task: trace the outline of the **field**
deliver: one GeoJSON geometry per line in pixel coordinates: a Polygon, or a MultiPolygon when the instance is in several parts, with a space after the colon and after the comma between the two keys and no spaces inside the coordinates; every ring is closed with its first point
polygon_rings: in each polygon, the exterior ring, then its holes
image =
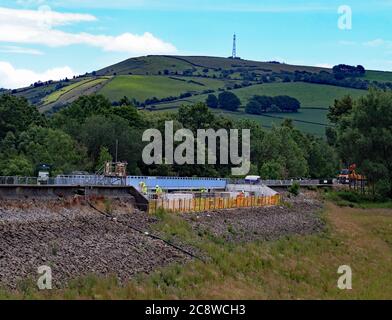
{"type": "Polygon", "coordinates": [[[44,99],[44,104],[47,104],[55,102],[64,94],[68,92],[69,92],[75,88],[88,82],[92,80],[91,78],[87,78],[87,79],[71,84],[56,91],[48,96],[44,99]]]}
{"type": "MultiPolygon", "coordinates": [[[[201,214],[199,222],[191,216],[186,217],[164,214],[159,215],[159,222],[154,228],[169,239],[178,239],[181,243],[196,247],[199,255],[202,251],[208,257],[204,262],[195,260],[182,264],[175,264],[158,270],[148,275],[141,275],[121,286],[114,277],[101,278],[93,276],[79,279],[63,290],[54,290],[42,293],[25,287],[24,291],[1,291],[0,297],[5,298],[106,299],[392,299],[392,209],[367,209],[340,207],[328,201],[323,209],[313,217],[323,224],[321,231],[314,224],[317,220],[305,222],[301,220],[295,223],[316,227],[311,233],[294,234],[276,238],[272,234],[269,241],[249,240],[257,237],[256,233],[247,229],[245,233],[238,228],[243,222],[235,223],[230,213],[224,215],[225,221],[217,224],[218,215],[209,216],[201,214]],[[338,268],[343,265],[349,265],[353,271],[352,290],[341,290],[337,288],[338,268]]],[[[286,214],[290,217],[298,217],[297,204],[293,203],[285,209],[285,215],[276,216],[269,222],[282,220],[286,214]]],[[[253,224],[253,228],[258,228],[263,225],[253,224]]],[[[267,217],[273,213],[264,213],[263,216],[267,217]]],[[[306,212],[305,208],[298,212],[306,212]]]]}
{"type": "Polygon", "coordinates": [[[281,63],[272,63],[239,59],[235,60],[224,58],[218,57],[196,56],[173,56],[170,58],[185,62],[195,67],[218,69],[242,68],[246,68],[257,71],[266,72],[270,72],[272,71],[277,72],[284,71],[288,71],[292,72],[296,70],[312,72],[331,71],[328,69],[316,67],[290,65],[281,63]]]}
{"type": "Polygon", "coordinates": [[[116,75],[127,75],[131,74],[142,75],[156,75],[160,71],[168,70],[180,72],[194,68],[198,72],[203,73],[202,69],[209,68],[211,72],[220,69],[226,69],[242,67],[251,69],[260,72],[269,72],[273,71],[277,72],[284,71],[293,71],[298,70],[312,72],[319,72],[322,70],[328,71],[328,69],[316,67],[300,66],[296,66],[284,64],[279,64],[255,61],[243,60],[235,60],[219,57],[195,56],[148,56],[142,57],[128,59],[119,63],[97,71],[96,75],[107,75],[111,76],[116,75]]]}
{"type": "MultiPolygon", "coordinates": [[[[362,90],[338,87],[334,86],[314,84],[301,82],[292,82],[290,83],[275,83],[259,84],[243,88],[230,90],[239,97],[243,106],[245,106],[250,98],[255,95],[266,95],[270,96],[283,95],[288,95],[298,99],[301,103],[301,108],[317,108],[328,109],[329,105],[333,105],[335,99],[339,99],[346,95],[351,95],[354,99],[366,94],[366,91],[362,90]]],[[[199,95],[185,99],[192,102],[205,101],[208,95],[199,95]]],[[[159,108],[164,108],[170,106],[178,106],[182,103],[171,102],[164,104],[159,104],[159,108]]]]}
{"type": "Polygon", "coordinates": [[[243,105],[254,95],[266,95],[270,96],[283,95],[291,96],[299,100],[302,108],[327,108],[331,105],[333,105],[334,100],[349,94],[354,98],[360,97],[366,93],[366,91],[326,85],[313,84],[300,82],[294,82],[292,83],[273,83],[257,85],[245,88],[238,89],[233,91],[241,100],[243,105]]]}
{"type": "Polygon", "coordinates": [[[309,109],[303,109],[297,113],[288,113],[284,114],[280,113],[271,113],[264,115],[253,115],[242,112],[214,111],[215,113],[224,115],[234,120],[240,118],[246,119],[250,119],[257,122],[265,128],[269,129],[274,125],[279,125],[283,122],[285,118],[292,119],[295,126],[296,127],[304,132],[314,134],[320,136],[325,136],[325,130],[328,125],[327,110],[309,109]]]}
{"type": "Polygon", "coordinates": [[[49,111],[56,105],[64,105],[72,102],[80,96],[84,94],[88,95],[96,93],[104,84],[110,80],[110,77],[93,77],[78,81],[60,89],[52,93],[44,99],[42,105],[39,106],[39,110],[42,112],[49,111]]]}
{"type": "Polygon", "coordinates": [[[132,75],[128,76],[117,76],[100,90],[99,92],[107,97],[112,101],[117,101],[126,96],[130,97],[142,102],[149,98],[155,97],[159,99],[171,96],[178,96],[183,93],[188,92],[199,92],[211,88],[216,89],[224,85],[223,81],[211,79],[186,79],[181,82],[180,77],[173,76],[172,78],[161,76],[149,76],[132,75]],[[200,84],[189,82],[190,80],[200,83],[200,84]]]}
{"type": "Polygon", "coordinates": [[[189,63],[169,57],[161,56],[148,56],[144,57],[141,57],[129,59],[108,67],[100,70],[95,73],[100,76],[105,75],[113,76],[114,74],[119,75],[157,75],[159,71],[163,71],[165,70],[181,72],[192,67],[189,63]]]}
{"type": "MultiPolygon", "coordinates": [[[[338,99],[348,94],[354,98],[358,98],[366,93],[367,91],[326,85],[322,85],[299,82],[293,82],[289,83],[272,83],[256,85],[244,88],[230,90],[240,98],[242,105],[246,105],[249,99],[254,95],[266,95],[273,96],[285,94],[297,98],[301,103],[301,110],[297,113],[269,113],[265,115],[254,115],[246,114],[243,107],[237,112],[231,112],[219,110],[213,110],[213,112],[227,116],[234,119],[242,118],[255,120],[261,124],[264,128],[271,128],[273,124],[279,125],[286,118],[293,119],[296,127],[308,133],[324,136],[326,127],[329,123],[327,117],[328,107],[333,104],[335,99],[338,99]]],[[[156,110],[167,110],[169,107],[172,111],[184,104],[190,104],[205,101],[208,95],[197,95],[183,100],[156,105],[156,110]]]]}
{"type": "Polygon", "coordinates": [[[392,82],[392,72],[376,71],[367,71],[364,79],[371,80],[382,82],[392,82]]]}

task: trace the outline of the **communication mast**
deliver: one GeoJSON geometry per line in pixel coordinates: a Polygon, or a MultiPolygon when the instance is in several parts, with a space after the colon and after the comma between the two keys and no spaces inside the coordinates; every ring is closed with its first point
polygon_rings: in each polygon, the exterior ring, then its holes
{"type": "Polygon", "coordinates": [[[236,34],[234,34],[233,37],[233,46],[232,55],[232,59],[236,59],[237,58],[236,51],[236,34]]]}

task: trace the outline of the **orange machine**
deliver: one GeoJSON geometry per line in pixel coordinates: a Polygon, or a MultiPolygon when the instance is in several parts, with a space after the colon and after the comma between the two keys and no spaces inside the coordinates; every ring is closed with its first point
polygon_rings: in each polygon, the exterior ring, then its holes
{"type": "Polygon", "coordinates": [[[339,175],[338,174],[338,179],[339,183],[344,184],[349,184],[349,173],[350,175],[349,169],[342,169],[339,175]]]}
{"type": "Polygon", "coordinates": [[[355,184],[358,182],[362,182],[366,180],[367,179],[363,176],[357,173],[356,172],[356,164],[351,164],[348,169],[342,169],[338,177],[338,179],[339,183],[346,184],[355,184]]]}

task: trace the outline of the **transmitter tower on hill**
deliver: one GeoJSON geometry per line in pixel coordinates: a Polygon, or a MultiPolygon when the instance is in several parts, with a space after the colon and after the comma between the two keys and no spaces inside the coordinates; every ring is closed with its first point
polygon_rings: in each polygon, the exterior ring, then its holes
{"type": "Polygon", "coordinates": [[[232,55],[232,59],[236,59],[237,58],[236,47],[236,34],[234,34],[233,37],[233,42],[232,55]]]}

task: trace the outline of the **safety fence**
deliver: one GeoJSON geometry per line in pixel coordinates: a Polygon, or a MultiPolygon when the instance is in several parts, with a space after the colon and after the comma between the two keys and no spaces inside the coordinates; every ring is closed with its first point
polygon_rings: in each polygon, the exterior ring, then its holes
{"type": "Polygon", "coordinates": [[[245,208],[255,207],[274,206],[281,204],[281,195],[277,194],[273,196],[260,196],[240,197],[232,198],[210,197],[205,197],[189,199],[176,199],[170,200],[162,198],[149,200],[149,213],[153,214],[162,209],[168,212],[179,213],[198,212],[218,210],[222,209],[245,208]]]}

